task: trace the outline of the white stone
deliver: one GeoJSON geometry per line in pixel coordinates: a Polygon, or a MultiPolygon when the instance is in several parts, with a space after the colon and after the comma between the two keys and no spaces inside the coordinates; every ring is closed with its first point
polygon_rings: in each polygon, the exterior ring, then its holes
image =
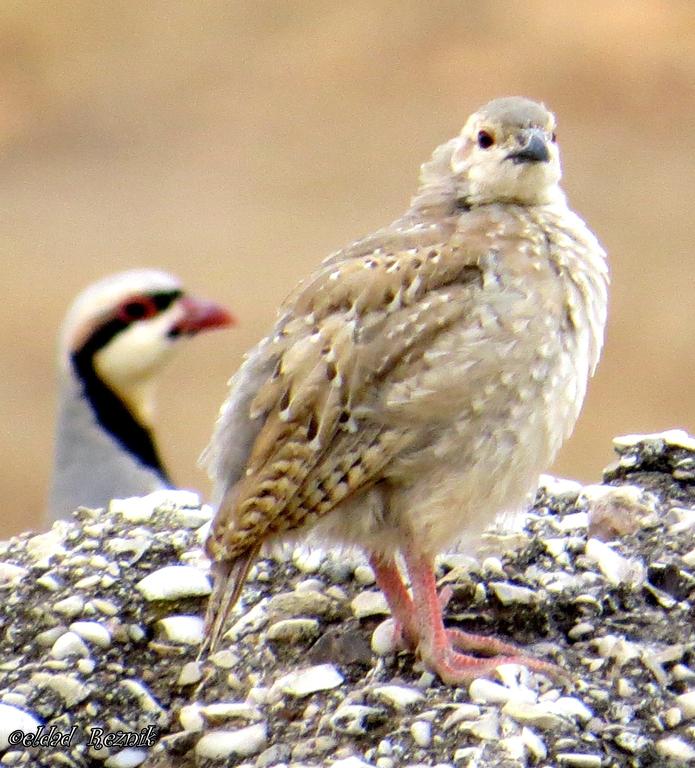
{"type": "Polygon", "coordinates": [[[576,498],[582,488],[581,484],[576,481],[547,474],[541,474],[539,477],[539,488],[543,488],[548,493],[557,497],[563,497],[571,499],[576,498]]]}
{"type": "Polygon", "coordinates": [[[127,748],[107,758],[104,763],[105,768],[136,768],[142,764],[146,759],[149,751],[135,748],[127,748]]]}
{"type": "Polygon", "coordinates": [[[73,595],[57,602],[53,606],[53,610],[69,618],[72,618],[78,615],[83,611],[85,603],[84,599],[78,595],[73,595]]]}
{"type": "Polygon", "coordinates": [[[609,583],[614,586],[623,584],[639,585],[644,579],[645,568],[639,561],[629,560],[618,553],[609,545],[595,538],[591,538],[586,542],[585,553],[587,558],[598,565],[599,569],[609,583]]]}
{"type": "Polygon", "coordinates": [[[682,722],[683,716],[681,710],[677,707],[671,707],[664,713],[663,718],[665,723],[668,728],[673,728],[677,726],[682,722]]]}
{"type": "Polygon", "coordinates": [[[681,712],[684,719],[689,720],[695,717],[695,690],[691,690],[676,697],[675,703],[681,712]]]}
{"type": "Polygon", "coordinates": [[[276,622],[268,628],[266,636],[268,640],[279,642],[296,643],[312,639],[318,636],[321,627],[316,619],[300,618],[294,619],[287,619],[276,622]]]}
{"type": "Polygon", "coordinates": [[[582,753],[561,752],[556,755],[556,759],[559,766],[565,766],[568,768],[601,768],[602,762],[601,756],[582,753]]]}
{"type": "Polygon", "coordinates": [[[25,733],[35,732],[41,723],[40,721],[27,712],[11,705],[0,703],[0,750],[8,749],[9,743],[9,737],[12,732],[19,730],[25,733]]]}
{"type": "Polygon", "coordinates": [[[374,629],[371,639],[371,649],[375,655],[382,657],[391,655],[398,650],[398,646],[396,634],[396,623],[391,617],[383,621],[374,629]]]}
{"type": "Polygon", "coordinates": [[[30,572],[27,569],[10,563],[0,562],[0,587],[15,586],[20,583],[25,576],[30,572]]]}
{"type": "Polygon", "coordinates": [[[524,741],[520,735],[515,735],[500,739],[498,745],[514,760],[520,765],[525,765],[527,749],[524,741]]]}
{"type": "Polygon", "coordinates": [[[196,744],[195,753],[198,757],[216,760],[222,760],[233,756],[246,757],[254,755],[261,751],[267,742],[267,727],[265,723],[257,723],[238,730],[222,730],[212,731],[204,734],[196,744]]]}
{"type": "Polygon", "coordinates": [[[66,521],[58,521],[48,532],[31,537],[27,542],[26,547],[27,554],[32,558],[37,566],[41,568],[48,568],[53,557],[57,555],[63,555],[67,552],[63,544],[66,531],[66,521]]]}
{"type": "Polygon", "coordinates": [[[375,575],[373,570],[369,565],[361,564],[356,567],[354,571],[354,577],[358,584],[365,586],[371,585],[375,583],[375,575]]]}
{"type": "Polygon", "coordinates": [[[624,751],[633,754],[640,752],[646,748],[650,742],[648,738],[629,731],[623,731],[615,736],[614,743],[624,751]]]}
{"type": "Polygon", "coordinates": [[[695,547],[691,550],[682,557],[682,559],[688,567],[695,567],[695,547]]]}
{"type": "Polygon", "coordinates": [[[578,640],[594,633],[594,627],[591,623],[585,622],[580,622],[572,627],[568,632],[568,638],[572,640],[578,640]]]}
{"type": "Polygon", "coordinates": [[[556,530],[563,532],[568,532],[589,527],[588,526],[589,522],[588,512],[578,512],[572,513],[556,518],[552,518],[551,523],[556,530]]]}
{"type": "Polygon", "coordinates": [[[342,684],[344,679],[338,670],[331,664],[322,664],[292,672],[278,679],[273,685],[270,692],[271,700],[278,700],[284,694],[296,697],[303,697],[319,691],[332,689],[342,684]]]}
{"type": "Polygon", "coordinates": [[[504,704],[510,701],[527,702],[535,702],[538,696],[531,690],[525,687],[511,688],[507,687],[483,678],[475,678],[471,683],[469,687],[469,695],[474,702],[489,704],[504,704]]]}
{"type": "Polygon", "coordinates": [[[670,736],[656,742],[655,746],[656,750],[660,755],[669,759],[688,761],[695,761],[695,749],[690,745],[677,736],[670,736]]]}
{"type": "Polygon", "coordinates": [[[141,497],[131,497],[123,499],[113,499],[109,505],[109,512],[123,516],[127,520],[132,523],[140,523],[147,522],[158,508],[162,507],[170,509],[176,509],[188,507],[199,507],[199,498],[197,494],[191,491],[184,490],[162,489],[141,497]]]}
{"type": "Polygon", "coordinates": [[[224,639],[232,642],[236,642],[248,633],[257,633],[268,621],[268,614],[269,598],[265,597],[248,610],[244,611],[240,617],[224,634],[224,639]]]}
{"type": "Polygon", "coordinates": [[[530,753],[535,759],[536,762],[543,760],[547,757],[547,748],[542,738],[531,729],[525,726],[524,726],[521,733],[521,737],[530,753]]]}
{"type": "Polygon", "coordinates": [[[500,577],[505,578],[506,576],[501,560],[497,557],[491,556],[485,558],[482,563],[481,566],[482,571],[488,576],[500,577]]]}
{"type": "Polygon", "coordinates": [[[554,711],[570,719],[574,719],[583,724],[587,723],[593,716],[592,710],[587,707],[582,701],[575,697],[567,696],[558,698],[553,705],[554,711]]]}
{"type": "Polygon", "coordinates": [[[608,634],[592,641],[592,645],[596,648],[598,654],[605,659],[615,659],[619,667],[636,658],[640,658],[642,654],[636,644],[621,637],[612,634],[608,634]]]}
{"type": "Polygon", "coordinates": [[[460,724],[459,730],[472,735],[481,740],[488,741],[497,741],[500,736],[500,724],[499,717],[496,711],[491,711],[474,721],[465,721],[460,724]]]}
{"type": "Polygon", "coordinates": [[[404,686],[396,685],[386,685],[373,688],[373,693],[377,696],[385,700],[399,710],[404,710],[408,707],[424,698],[423,693],[416,689],[404,686]]]}
{"type": "Polygon", "coordinates": [[[205,725],[205,721],[200,710],[200,705],[196,703],[182,706],[179,712],[179,721],[184,731],[194,732],[198,732],[202,731],[205,725]]]}
{"type": "Polygon", "coordinates": [[[147,687],[143,683],[138,680],[132,679],[127,679],[121,681],[118,685],[119,688],[123,688],[136,699],[140,707],[144,712],[156,714],[162,713],[163,711],[159,703],[154,697],[147,687]]]}
{"type": "Polygon", "coordinates": [[[613,439],[613,444],[616,448],[625,449],[632,447],[640,443],[646,442],[657,443],[663,443],[674,447],[683,448],[690,451],[695,451],[695,438],[691,437],[683,429],[672,429],[657,433],[635,434],[630,434],[619,436],[613,439]]]}
{"type": "Polygon", "coordinates": [[[416,720],[411,724],[410,731],[411,735],[414,741],[419,747],[426,748],[431,744],[432,738],[432,732],[431,723],[421,720],[416,720]]]}
{"type": "Polygon", "coordinates": [[[52,657],[59,660],[74,656],[89,657],[89,651],[86,645],[76,633],[68,631],[62,634],[54,643],[51,649],[50,653],[52,657]]]}
{"type": "Polygon", "coordinates": [[[303,573],[317,573],[323,561],[324,554],[318,549],[302,547],[297,547],[292,554],[292,562],[299,571],[303,573]]]}
{"type": "Polygon", "coordinates": [[[63,700],[66,706],[71,708],[88,698],[91,693],[91,688],[75,677],[65,674],[51,674],[39,672],[32,675],[31,680],[32,683],[43,688],[47,688],[57,693],[63,700]]]}
{"type": "Polygon", "coordinates": [[[349,757],[336,760],[331,762],[332,768],[373,768],[372,765],[363,761],[359,758],[355,756],[349,756],[349,757]]]}
{"type": "Polygon", "coordinates": [[[207,704],[201,707],[200,711],[209,721],[217,723],[217,722],[235,719],[256,720],[261,719],[262,715],[258,708],[246,702],[231,702],[225,701],[207,704]]]}
{"type": "Polygon", "coordinates": [[[445,731],[461,722],[465,720],[471,720],[480,717],[481,711],[479,706],[472,704],[458,704],[454,706],[453,710],[441,724],[441,730],[445,731]]]}
{"type": "Polygon", "coordinates": [[[535,726],[544,730],[548,730],[562,727],[566,722],[565,718],[553,709],[552,702],[531,703],[515,700],[511,700],[502,707],[502,712],[521,724],[535,726]]]}
{"type": "Polygon", "coordinates": [[[377,615],[387,615],[391,613],[385,597],[381,591],[365,591],[358,594],[351,602],[351,608],[354,616],[358,619],[377,615]]]}
{"type": "Polygon", "coordinates": [[[78,621],[70,624],[70,630],[74,632],[83,639],[94,644],[101,648],[109,648],[111,644],[111,635],[108,629],[102,624],[96,621],[78,621]]]}
{"type": "Polygon", "coordinates": [[[183,665],[177,679],[177,685],[183,687],[194,684],[200,681],[203,675],[200,663],[195,661],[191,661],[183,665]]]}
{"type": "Polygon", "coordinates": [[[206,574],[196,567],[184,565],[164,566],[149,574],[137,583],[136,587],[148,601],[167,600],[171,601],[187,597],[206,596],[211,593],[211,586],[206,574]]]}
{"type": "Polygon", "coordinates": [[[536,601],[537,596],[537,592],[525,587],[518,586],[507,582],[490,582],[489,587],[494,593],[503,605],[520,604],[526,605],[531,604],[536,601]]]}
{"type": "Polygon", "coordinates": [[[367,733],[369,726],[369,718],[378,716],[383,714],[383,710],[359,704],[343,704],[334,712],[329,721],[332,728],[340,733],[355,735],[363,735],[367,733]]]}
{"type": "Polygon", "coordinates": [[[202,618],[198,616],[186,615],[175,615],[159,620],[156,625],[169,641],[183,645],[201,645],[204,635],[204,622],[202,618]]]}
{"type": "Polygon", "coordinates": [[[236,667],[239,663],[239,657],[230,650],[229,649],[225,649],[216,652],[209,657],[209,661],[217,667],[225,669],[230,669],[236,667]]]}
{"type": "Polygon", "coordinates": [[[465,747],[457,749],[454,753],[453,759],[456,764],[461,764],[466,768],[479,768],[479,761],[482,756],[483,751],[483,747],[465,747]]]}
{"type": "Polygon", "coordinates": [[[182,526],[189,529],[197,529],[204,524],[212,520],[213,514],[213,509],[206,504],[201,507],[182,507],[175,510],[176,517],[182,526]]]}

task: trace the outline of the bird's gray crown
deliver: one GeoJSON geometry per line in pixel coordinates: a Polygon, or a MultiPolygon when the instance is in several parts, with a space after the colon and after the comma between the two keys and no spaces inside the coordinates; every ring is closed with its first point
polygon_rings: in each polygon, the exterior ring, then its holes
{"type": "Polygon", "coordinates": [[[553,120],[549,111],[541,104],[523,97],[503,97],[491,101],[480,109],[476,115],[480,118],[497,124],[525,128],[534,127],[545,128],[553,120]]]}

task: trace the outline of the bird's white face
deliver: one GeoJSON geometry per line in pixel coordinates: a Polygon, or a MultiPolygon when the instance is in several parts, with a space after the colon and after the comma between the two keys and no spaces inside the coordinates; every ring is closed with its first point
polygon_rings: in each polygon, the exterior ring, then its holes
{"type": "Polygon", "coordinates": [[[564,197],[558,185],[561,177],[559,153],[556,141],[554,116],[542,106],[523,99],[500,99],[487,105],[470,117],[459,136],[458,143],[451,157],[451,167],[459,199],[463,204],[476,205],[500,202],[534,205],[548,204],[564,197]]]}
{"type": "Polygon", "coordinates": [[[63,357],[68,370],[78,357],[82,363],[92,368],[97,377],[122,400],[140,421],[146,424],[151,422],[156,375],[169,360],[178,340],[206,329],[229,325],[234,319],[217,304],[185,295],[177,281],[169,275],[152,270],[140,270],[113,277],[92,286],[77,299],[67,320],[63,342],[63,357]]]}

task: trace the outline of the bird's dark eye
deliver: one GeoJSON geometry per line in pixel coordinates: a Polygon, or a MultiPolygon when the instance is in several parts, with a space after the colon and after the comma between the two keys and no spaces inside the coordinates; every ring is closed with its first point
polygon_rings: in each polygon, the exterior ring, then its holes
{"type": "Polygon", "coordinates": [[[479,130],[477,137],[477,142],[479,147],[483,149],[487,149],[491,147],[495,142],[494,136],[489,132],[485,130],[479,130]]]}
{"type": "Polygon", "coordinates": [[[158,309],[153,299],[148,296],[137,296],[129,299],[120,305],[118,312],[118,318],[123,322],[127,324],[143,319],[151,318],[158,313],[158,309]]]}
{"type": "Polygon", "coordinates": [[[555,132],[554,131],[551,135],[551,139],[552,143],[556,143],[557,139],[557,136],[555,132]]]}

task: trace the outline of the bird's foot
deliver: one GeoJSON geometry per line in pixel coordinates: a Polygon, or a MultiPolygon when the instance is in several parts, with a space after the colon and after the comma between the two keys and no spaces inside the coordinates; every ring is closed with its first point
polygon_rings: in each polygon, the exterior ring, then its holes
{"type": "Polygon", "coordinates": [[[551,663],[526,655],[515,646],[492,637],[483,636],[465,632],[457,629],[446,629],[441,642],[436,642],[429,650],[421,649],[421,656],[425,664],[447,684],[466,684],[478,677],[484,676],[503,664],[515,664],[524,666],[533,671],[545,674],[555,679],[568,680],[568,675],[563,669],[551,663]],[[459,651],[470,651],[488,654],[484,657],[472,656],[459,651]]]}

